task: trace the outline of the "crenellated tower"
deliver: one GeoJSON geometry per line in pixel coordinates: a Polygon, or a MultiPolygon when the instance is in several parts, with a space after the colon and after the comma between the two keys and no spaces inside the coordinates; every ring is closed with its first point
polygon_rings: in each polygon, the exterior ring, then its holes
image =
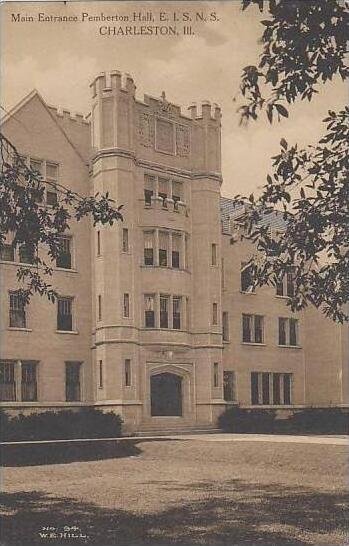
{"type": "Polygon", "coordinates": [[[190,105],[188,115],[182,113],[181,108],[167,100],[164,91],[159,99],[146,94],[141,102],[135,95],[136,88],[132,77],[114,71],[96,77],[92,83],[92,147],[91,192],[107,193],[119,204],[124,204],[124,222],[114,226],[96,227],[93,242],[94,359],[96,403],[113,407],[124,416],[126,424],[130,429],[157,426],[161,423],[212,424],[222,398],[221,265],[219,200],[221,179],[220,146],[221,114],[219,107],[204,101],[200,106],[190,105]]]}

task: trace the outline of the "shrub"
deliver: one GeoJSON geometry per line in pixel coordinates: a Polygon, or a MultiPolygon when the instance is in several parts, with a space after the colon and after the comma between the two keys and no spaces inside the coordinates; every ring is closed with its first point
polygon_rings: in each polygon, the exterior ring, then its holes
{"type": "Polygon", "coordinates": [[[82,408],[77,411],[65,410],[57,412],[50,411],[41,413],[26,415],[21,414],[15,417],[10,418],[5,412],[1,411],[0,415],[1,427],[1,441],[8,441],[42,440],[90,438],[120,437],[122,420],[120,416],[111,412],[105,414],[100,410],[92,408],[82,408]]]}
{"type": "Polygon", "coordinates": [[[337,434],[349,434],[349,413],[343,409],[339,408],[308,408],[301,411],[294,413],[289,420],[290,430],[296,432],[300,433],[337,434]]]}
{"type": "Polygon", "coordinates": [[[292,416],[286,419],[276,419],[276,410],[259,408],[253,409],[235,407],[231,407],[220,416],[218,421],[220,428],[227,432],[244,433],[268,433],[291,434],[349,434],[349,414],[348,410],[337,408],[309,408],[299,411],[296,410],[292,416]]]}
{"type": "Polygon", "coordinates": [[[269,409],[245,409],[238,407],[232,407],[227,410],[219,417],[218,421],[220,428],[227,432],[252,433],[269,433],[274,431],[275,418],[276,414],[275,410],[269,409]]]}

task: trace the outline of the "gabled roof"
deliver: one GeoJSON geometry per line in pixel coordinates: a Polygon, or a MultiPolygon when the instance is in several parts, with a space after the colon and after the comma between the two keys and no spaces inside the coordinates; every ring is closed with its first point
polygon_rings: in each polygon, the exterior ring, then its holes
{"type": "MultiPolygon", "coordinates": [[[[85,120],[83,115],[79,114],[79,118],[85,123],[79,125],[79,130],[84,131],[87,138],[82,139],[85,143],[81,146],[81,139],[77,138],[76,137],[76,122],[73,116],[70,120],[73,125],[69,128],[69,123],[66,123],[67,116],[59,115],[57,108],[48,105],[39,92],[35,88],[29,93],[11,109],[3,117],[0,121],[0,127],[7,122],[10,118],[14,118],[17,113],[33,99],[37,98],[51,118],[58,127],[74,150],[79,156],[84,163],[87,163],[89,158],[89,144],[90,130],[89,123],[85,120]]],[[[62,112],[71,116],[70,112],[64,109],[62,112]]]]}
{"type": "MultiPolygon", "coordinates": [[[[224,197],[220,197],[220,203],[221,215],[222,229],[223,233],[230,234],[231,230],[230,225],[231,220],[235,220],[242,216],[245,210],[245,206],[238,203],[233,199],[224,197]]],[[[267,226],[273,229],[277,229],[283,232],[286,228],[286,223],[283,217],[283,213],[278,211],[269,214],[265,214],[263,218],[260,220],[259,224],[263,226],[267,226]]]]}

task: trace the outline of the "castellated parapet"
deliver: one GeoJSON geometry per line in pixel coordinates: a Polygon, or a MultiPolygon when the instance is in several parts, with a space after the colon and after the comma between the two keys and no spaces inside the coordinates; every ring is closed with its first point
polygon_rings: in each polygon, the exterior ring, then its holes
{"type": "Polygon", "coordinates": [[[136,97],[136,84],[131,76],[115,70],[107,74],[103,73],[99,74],[90,85],[92,93],[92,121],[93,145],[96,155],[115,149],[121,150],[147,161],[155,161],[173,168],[220,176],[220,154],[221,110],[217,104],[212,104],[206,100],[199,104],[192,104],[185,115],[182,111],[181,107],[167,100],[165,92],[158,98],[145,94],[142,101],[136,97]]]}
{"type": "Polygon", "coordinates": [[[69,110],[66,109],[59,106],[55,106],[49,105],[48,107],[50,112],[54,115],[65,120],[69,120],[74,121],[80,124],[84,124],[89,125],[90,122],[85,118],[84,114],[69,110]]]}

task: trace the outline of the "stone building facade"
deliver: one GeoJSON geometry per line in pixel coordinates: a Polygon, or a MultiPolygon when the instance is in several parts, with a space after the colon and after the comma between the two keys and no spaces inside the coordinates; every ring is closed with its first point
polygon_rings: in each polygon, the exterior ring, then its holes
{"type": "MultiPolygon", "coordinates": [[[[25,412],[91,405],[121,414],[127,430],[215,426],[218,415],[229,405],[276,407],[283,410],[312,405],[348,405],[348,343],[345,328],[332,323],[312,310],[293,315],[285,303],[292,285],[287,279],[277,292],[267,287],[252,293],[244,265],[252,250],[246,243],[231,244],[236,217],[241,213],[232,200],[221,196],[221,108],[208,102],[189,108],[187,115],[164,97],[137,99],[133,79],[116,71],[97,76],[91,85],[91,113],[86,117],[49,106],[35,90],[4,118],[1,131],[13,142],[28,164],[41,171],[44,180],[57,181],[82,195],[106,193],[119,204],[123,204],[124,221],[111,226],[92,226],[88,220],[73,222],[64,242],[64,253],[54,266],[53,284],[61,295],[55,305],[35,296],[26,310],[19,309],[15,294],[17,265],[25,260],[18,248],[13,254],[6,248],[1,257],[1,335],[0,404],[8,410],[25,412]]],[[[47,185],[46,204],[56,198],[47,185]]],[[[274,228],[283,229],[276,216],[274,228]]]]}

